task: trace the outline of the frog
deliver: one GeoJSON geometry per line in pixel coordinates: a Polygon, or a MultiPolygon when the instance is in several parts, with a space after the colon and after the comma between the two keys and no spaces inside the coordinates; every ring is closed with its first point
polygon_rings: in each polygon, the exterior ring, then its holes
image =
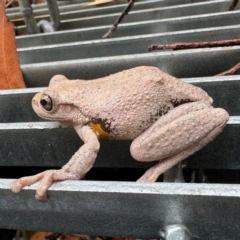
{"type": "Polygon", "coordinates": [[[213,100],[204,90],[168,74],[153,66],[140,66],[100,78],[91,80],[85,80],[79,79],[69,80],[63,75],[56,75],[51,79],[47,88],[33,97],[32,106],[35,112],[42,118],[53,121],[73,128],[84,143],[79,149],[61,169],[55,170],[47,170],[32,176],[23,177],[12,181],[10,187],[13,192],[17,193],[23,188],[39,181],[35,197],[39,202],[46,202],[48,198],[47,191],[54,182],[66,180],[81,180],[93,166],[100,148],[100,139],[119,140],[132,140],[130,147],[131,156],[136,160],[142,162],[149,162],[156,161],[156,164],[149,168],[137,181],[142,182],[155,182],[159,176],[206,145],[222,132],[230,117],[225,109],[212,107],[213,100]]]}

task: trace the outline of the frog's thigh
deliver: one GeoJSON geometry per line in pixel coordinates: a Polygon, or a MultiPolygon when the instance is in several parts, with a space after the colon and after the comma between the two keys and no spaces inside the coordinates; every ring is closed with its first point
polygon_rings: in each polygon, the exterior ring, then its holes
{"type": "MultiPolygon", "coordinates": [[[[133,141],[130,150],[133,157],[134,158],[139,161],[148,161],[161,160],[169,157],[174,156],[187,151],[190,155],[204,146],[218,135],[226,124],[228,120],[228,113],[223,109],[207,108],[196,111],[194,111],[179,117],[162,126],[161,122],[161,118],[157,121],[146,131],[133,141]]],[[[184,153],[182,159],[180,156],[178,162],[187,157],[184,153]]]]}

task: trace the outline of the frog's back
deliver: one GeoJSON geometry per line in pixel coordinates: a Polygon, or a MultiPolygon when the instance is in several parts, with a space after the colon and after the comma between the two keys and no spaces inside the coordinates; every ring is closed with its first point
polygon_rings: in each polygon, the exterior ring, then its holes
{"type": "Polygon", "coordinates": [[[112,96],[114,98],[118,95],[124,97],[136,95],[141,96],[144,92],[144,96],[151,98],[156,96],[159,100],[160,104],[162,100],[167,101],[176,101],[179,99],[186,99],[192,102],[197,101],[203,101],[210,104],[212,103],[212,100],[205,91],[200,88],[187,83],[168,74],[160,70],[159,68],[150,66],[140,66],[134,68],[110,75],[106,77],[93,80],[91,85],[100,90],[98,96],[102,97],[101,95],[108,95],[108,97],[112,96]],[[112,94],[107,94],[107,92],[111,93],[112,94]]]}
{"type": "Polygon", "coordinates": [[[141,66],[102,78],[86,82],[86,93],[84,102],[85,104],[82,109],[91,120],[96,123],[101,123],[102,127],[103,128],[110,133],[111,137],[119,139],[133,139],[144,131],[150,126],[159,118],[175,107],[179,100],[187,102],[198,100],[197,98],[207,95],[203,90],[186,83],[165,73],[155,67],[141,66]]]}
{"type": "Polygon", "coordinates": [[[124,85],[124,86],[135,85],[136,83],[140,84],[151,83],[151,81],[159,82],[164,81],[164,78],[166,74],[157,68],[156,67],[146,66],[140,66],[131,69],[125,70],[124,71],[109,75],[109,76],[93,80],[96,84],[100,83],[105,85],[105,84],[109,86],[124,85]]]}

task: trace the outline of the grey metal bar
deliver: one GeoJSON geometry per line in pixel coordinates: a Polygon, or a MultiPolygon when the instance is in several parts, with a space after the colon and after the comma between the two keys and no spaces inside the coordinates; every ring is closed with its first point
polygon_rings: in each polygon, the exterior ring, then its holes
{"type": "MultiPolygon", "coordinates": [[[[0,166],[23,166],[27,167],[32,166],[38,167],[42,166],[53,167],[60,167],[64,165],[83,143],[72,128],[66,128],[55,122],[31,122],[27,123],[0,123],[0,134],[1,138],[0,143],[0,166]]],[[[240,121],[240,117],[231,117],[227,126],[219,136],[215,140],[199,151],[184,161],[184,165],[190,168],[215,169],[240,169],[240,151],[239,147],[240,121]]],[[[103,168],[148,168],[156,163],[155,162],[147,163],[138,162],[131,157],[129,149],[132,141],[116,141],[102,140],[100,149],[94,167],[103,168]]]]}
{"type": "Polygon", "coordinates": [[[38,26],[40,30],[40,31],[45,33],[46,32],[54,32],[54,29],[52,25],[49,21],[45,20],[41,20],[38,24],[38,26]]]}
{"type": "Polygon", "coordinates": [[[181,183],[185,182],[182,168],[182,162],[178,163],[178,164],[174,166],[170,169],[165,172],[164,171],[163,178],[163,182],[174,182],[181,183]]]}
{"type": "Polygon", "coordinates": [[[58,7],[57,2],[57,0],[48,0],[47,3],[50,16],[51,24],[44,20],[41,21],[37,24],[34,17],[30,1],[20,0],[19,1],[20,9],[23,16],[27,31],[31,34],[34,33],[40,33],[40,30],[50,32],[56,30],[58,30],[60,26],[60,20],[58,7]]]}
{"type": "Polygon", "coordinates": [[[231,67],[240,61],[240,49],[239,45],[234,47],[222,48],[207,49],[183,50],[174,52],[170,51],[141,54],[134,54],[128,55],[107,57],[84,59],[63,61],[22,65],[21,67],[25,81],[28,87],[36,87],[47,86],[50,78],[57,74],[62,74],[66,76],[70,79],[93,79],[106,76],[110,74],[142,65],[155,66],[168,73],[179,78],[183,78],[205,76],[212,76],[225,70],[231,67]],[[228,57],[226,61],[226,56],[228,57]]]}
{"type": "MultiPolygon", "coordinates": [[[[214,99],[214,107],[221,107],[227,110],[231,116],[239,115],[240,109],[240,105],[238,99],[239,94],[240,90],[240,76],[238,75],[236,76],[214,77],[210,77],[190,78],[182,79],[185,81],[191,83],[200,87],[207,91],[210,96],[214,99]]],[[[0,91],[0,122],[4,123],[11,122],[25,122],[42,121],[32,109],[31,102],[32,97],[38,92],[43,91],[44,88],[27,88],[29,89],[15,90],[5,90],[0,91]]]]}
{"type": "Polygon", "coordinates": [[[10,180],[0,179],[0,228],[18,228],[31,230],[76,233],[94,235],[129,237],[145,239],[152,239],[161,237],[159,231],[167,225],[174,224],[185,224],[192,233],[194,238],[201,240],[210,239],[225,239],[238,240],[240,233],[239,227],[240,195],[240,185],[204,184],[137,183],[123,182],[105,182],[83,181],[66,181],[54,184],[49,191],[49,199],[47,203],[39,203],[34,199],[36,184],[26,188],[21,193],[15,194],[11,193],[9,189],[10,180]]]}
{"type": "MultiPolygon", "coordinates": [[[[78,11],[77,10],[72,8],[73,11],[68,13],[68,12],[61,14],[61,19],[63,20],[67,19],[78,18],[94,16],[106,14],[118,13],[119,14],[126,6],[126,2],[125,4],[109,6],[109,7],[89,9],[78,11]]],[[[166,0],[147,0],[149,1],[136,2],[133,7],[131,11],[148,9],[151,8],[155,8],[171,6],[185,4],[191,4],[199,2],[203,2],[200,0],[172,0],[171,2],[166,0]]],[[[205,0],[203,1],[207,1],[209,0],[205,0]]]]}
{"type": "MultiPolygon", "coordinates": [[[[86,3],[80,3],[74,4],[69,1],[69,3],[68,4],[64,4],[64,6],[61,6],[61,2],[58,2],[59,5],[60,3],[59,10],[61,14],[61,19],[68,18],[72,18],[71,13],[75,13],[78,12],[81,16],[82,17],[86,16],[99,15],[111,13],[115,12],[119,12],[127,5],[125,4],[114,4],[114,5],[111,3],[106,5],[111,5],[109,6],[98,8],[96,8],[96,5],[93,7],[88,6],[86,3]]],[[[152,0],[148,1],[137,2],[133,5],[135,5],[133,9],[142,9],[146,7],[146,5],[152,6],[156,7],[155,3],[156,4],[160,5],[162,3],[166,5],[167,4],[168,4],[166,0],[152,0]]],[[[48,15],[48,11],[47,6],[46,4],[40,4],[43,6],[37,8],[32,5],[33,7],[35,17],[38,18],[40,16],[44,17],[48,15]]],[[[13,13],[7,11],[6,13],[8,17],[10,20],[18,25],[22,22],[22,17],[18,10],[13,13]]],[[[177,0],[173,1],[172,5],[177,4],[179,4],[177,0]]],[[[188,2],[188,0],[181,0],[182,4],[186,2],[188,2]]]]}
{"type": "MultiPolygon", "coordinates": [[[[116,37],[131,36],[149,34],[162,34],[163,38],[167,33],[167,35],[172,34],[173,31],[181,31],[190,29],[195,30],[202,28],[207,28],[223,26],[235,25],[239,24],[240,11],[236,11],[234,12],[228,12],[208,14],[175,18],[145,21],[139,22],[120,24],[118,28],[111,37],[116,37]]],[[[50,44],[74,42],[100,39],[105,32],[110,28],[110,24],[109,26],[105,26],[89,28],[78,29],[65,31],[59,31],[55,33],[49,34],[41,34],[33,35],[17,36],[17,47],[33,47],[38,45],[42,46],[50,44]]]]}
{"type": "MultiPolygon", "coordinates": [[[[65,1],[59,1],[58,5],[63,7],[67,5],[67,6],[72,5],[78,5],[82,3],[85,4],[87,2],[93,1],[91,0],[67,0],[65,1]]],[[[40,4],[32,4],[32,7],[34,11],[40,9],[44,9],[46,12],[47,5],[46,3],[42,3],[40,4]]],[[[6,13],[8,16],[15,13],[19,13],[19,7],[16,7],[12,8],[8,8],[6,9],[6,13]]],[[[17,15],[20,16],[22,15],[17,15]]]]}
{"type": "MultiPolygon", "coordinates": [[[[116,12],[120,13],[127,4],[117,4],[107,3],[101,4],[101,6],[106,5],[106,7],[96,8],[97,5],[92,6],[85,3],[80,3],[74,4],[74,0],[70,2],[69,0],[67,4],[64,4],[60,1],[58,1],[59,9],[61,13],[62,19],[67,19],[67,15],[70,19],[72,17],[69,12],[73,12],[74,13],[78,12],[83,17],[90,17],[88,16],[107,14],[116,12]]],[[[134,10],[138,10],[151,7],[160,7],[176,5],[183,4],[194,3],[202,1],[202,0],[173,0],[170,2],[166,0],[149,0],[147,1],[136,1],[133,7],[134,10]]],[[[19,13],[18,7],[13,9],[7,9],[6,13],[9,19],[14,21],[18,21],[23,17],[19,13]]],[[[44,15],[48,13],[46,4],[39,4],[35,5],[32,5],[35,16],[44,15]]],[[[208,2],[210,0],[203,0],[208,2]]]]}
{"type": "Polygon", "coordinates": [[[53,27],[53,28],[55,31],[59,29],[60,27],[60,16],[58,6],[57,0],[47,0],[47,3],[50,16],[51,23],[53,27]]]}
{"type": "MultiPolygon", "coordinates": [[[[189,16],[199,14],[213,13],[227,11],[228,7],[232,0],[218,0],[211,2],[203,2],[190,4],[186,4],[174,6],[142,10],[134,11],[130,12],[126,18],[124,18],[123,22],[130,22],[139,21],[139,20],[143,21],[161,18],[168,18],[184,16],[188,15],[189,16]]],[[[100,26],[109,24],[111,25],[116,19],[119,15],[119,13],[115,13],[113,14],[109,14],[91,17],[82,18],[70,20],[63,20],[61,23],[61,30],[71,29],[78,28],[83,28],[96,26],[100,26]]],[[[24,34],[26,28],[25,27],[18,27],[18,34],[24,34]]]]}
{"type": "Polygon", "coordinates": [[[209,41],[220,40],[235,39],[240,38],[240,24],[235,26],[231,26],[212,28],[207,28],[203,29],[168,33],[164,34],[152,34],[128,37],[90,41],[77,42],[73,43],[59,44],[18,49],[18,55],[21,64],[38,63],[44,62],[61,61],[90,58],[101,56],[101,57],[118,55],[135,54],[147,52],[150,45],[154,43],[169,44],[175,42],[209,41]]]}
{"type": "MultiPolygon", "coordinates": [[[[31,122],[27,123],[12,123],[0,124],[0,134],[1,138],[0,143],[0,166],[33,166],[37,167],[42,166],[55,167],[64,165],[83,143],[82,142],[76,133],[72,128],[63,128],[59,123],[45,122],[31,122]]],[[[96,161],[96,167],[106,167],[106,163],[110,161],[111,163],[111,167],[123,167],[127,164],[120,165],[128,159],[131,159],[129,149],[130,141],[103,141],[101,145],[101,150],[98,156],[100,160],[96,161]],[[116,149],[115,154],[109,150],[114,148],[116,149]]],[[[135,167],[140,168],[153,165],[144,163],[139,165],[135,160],[130,160],[128,166],[129,167],[135,167]]]]}
{"type": "Polygon", "coordinates": [[[235,163],[235,158],[238,153],[234,152],[239,144],[239,133],[238,132],[239,126],[235,124],[238,122],[239,118],[237,117],[231,117],[227,127],[223,131],[223,133],[218,136],[214,141],[210,143],[196,154],[192,155],[183,162],[187,167],[191,168],[206,169],[239,169],[240,165],[238,166],[237,160],[235,163]],[[224,164],[223,159],[224,158],[226,162],[224,164]],[[226,142],[223,144],[220,142],[226,142]]]}
{"type": "Polygon", "coordinates": [[[34,18],[33,12],[32,10],[30,1],[23,0],[19,0],[19,2],[20,10],[23,16],[26,27],[27,32],[30,33],[39,33],[40,31],[38,27],[34,18]]]}
{"type": "Polygon", "coordinates": [[[31,104],[32,97],[38,92],[43,90],[42,88],[40,89],[36,88],[38,89],[29,88],[31,89],[15,90],[4,90],[0,91],[0,122],[2,123],[21,122],[44,121],[38,117],[33,110],[31,104]]]}
{"type": "MultiPolygon", "coordinates": [[[[85,3],[80,3],[74,4],[69,1],[68,5],[67,3],[63,4],[62,2],[58,1],[58,4],[60,12],[62,13],[76,9],[80,10],[83,9],[94,9],[93,6],[89,5],[89,6],[85,3]]],[[[14,22],[15,25],[23,24],[22,20],[22,16],[19,12],[19,10],[18,8],[15,8],[11,9],[7,9],[6,14],[10,21],[14,22]],[[8,11],[8,10],[12,10],[13,11],[8,11]]],[[[40,18],[40,16],[45,18],[45,17],[49,15],[48,9],[47,8],[47,4],[35,4],[37,5],[32,4],[33,12],[35,18],[40,18]]]]}
{"type": "MultiPolygon", "coordinates": [[[[61,20],[86,17],[108,14],[116,13],[120,14],[125,7],[126,7],[126,2],[125,4],[121,4],[104,7],[98,8],[90,8],[85,5],[87,4],[72,4],[68,6],[65,6],[59,7],[59,9],[61,13],[61,20]]],[[[194,0],[196,1],[188,0],[172,0],[171,2],[164,0],[147,0],[149,1],[136,2],[133,7],[132,10],[139,10],[147,8],[153,8],[185,4],[196,2],[200,2],[202,0],[194,0]]],[[[8,14],[9,19],[17,25],[24,25],[24,23],[20,14],[19,13],[17,14],[8,14]]],[[[35,19],[48,19],[48,14],[49,16],[47,9],[42,10],[34,11],[35,19]]]]}

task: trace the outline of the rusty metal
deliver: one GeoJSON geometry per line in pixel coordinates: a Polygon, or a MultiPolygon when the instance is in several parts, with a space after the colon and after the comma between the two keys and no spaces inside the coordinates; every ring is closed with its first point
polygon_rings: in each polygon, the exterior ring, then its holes
{"type": "Polygon", "coordinates": [[[223,76],[237,74],[240,70],[240,62],[238,63],[228,70],[223,72],[216,75],[214,76],[223,76]]]}
{"type": "Polygon", "coordinates": [[[240,0],[233,0],[232,3],[229,8],[229,11],[233,11],[236,7],[239,1],[240,0]]]}
{"type": "Polygon", "coordinates": [[[129,13],[133,6],[135,2],[135,0],[130,0],[127,6],[125,7],[120,16],[114,23],[112,27],[110,28],[106,34],[104,34],[102,38],[106,38],[112,34],[112,32],[116,30],[118,26],[126,15],[129,13]]]}
{"type": "Polygon", "coordinates": [[[5,8],[6,6],[6,8],[12,4],[13,0],[7,0],[6,3],[5,8]]]}
{"type": "Polygon", "coordinates": [[[222,47],[233,46],[240,45],[240,39],[232,39],[228,40],[219,41],[205,42],[180,42],[171,44],[159,45],[154,45],[149,46],[148,50],[150,51],[155,50],[161,50],[168,49],[177,50],[186,49],[203,48],[222,47]]]}

